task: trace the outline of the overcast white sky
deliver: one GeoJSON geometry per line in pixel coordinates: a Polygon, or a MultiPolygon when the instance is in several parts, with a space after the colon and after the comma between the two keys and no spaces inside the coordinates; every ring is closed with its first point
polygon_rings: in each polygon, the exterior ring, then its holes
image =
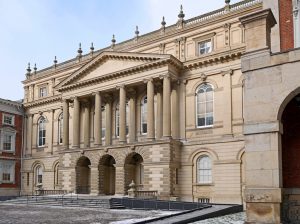
{"type": "MultiPolygon", "coordinates": [[[[226,0],[83,0],[0,0],[0,81],[0,98],[15,100],[23,98],[23,88],[21,81],[25,79],[26,68],[29,61],[32,65],[36,63],[39,70],[53,64],[54,56],[57,56],[59,62],[75,57],[79,42],[81,42],[84,54],[89,51],[90,43],[94,42],[95,50],[105,47],[110,44],[112,33],[116,35],[117,42],[123,41],[134,36],[135,26],[138,24],[141,35],[159,28],[162,16],[165,16],[168,26],[176,22],[179,11],[180,4],[183,4],[186,19],[223,7],[226,0]]],[[[231,3],[235,3],[240,0],[231,0],[231,3]]]]}

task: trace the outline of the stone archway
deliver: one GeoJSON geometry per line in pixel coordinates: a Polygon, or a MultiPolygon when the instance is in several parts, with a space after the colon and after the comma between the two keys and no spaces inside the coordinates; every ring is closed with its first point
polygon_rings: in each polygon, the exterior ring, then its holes
{"type": "Polygon", "coordinates": [[[90,167],[91,163],[89,159],[87,157],[83,156],[78,159],[76,166],[76,193],[79,194],[90,194],[90,181],[91,171],[90,167]]]}
{"type": "Polygon", "coordinates": [[[110,155],[105,155],[100,159],[99,164],[99,194],[110,195],[114,195],[115,193],[116,172],[115,165],[116,163],[114,157],[113,157],[110,155]]]}
{"type": "Polygon", "coordinates": [[[140,154],[136,153],[131,153],[126,157],[124,166],[125,172],[125,188],[126,192],[127,192],[129,188],[129,185],[133,180],[136,185],[138,190],[139,190],[143,189],[144,175],[143,157],[140,154]]]}
{"type": "Polygon", "coordinates": [[[282,213],[282,222],[293,223],[299,222],[298,215],[300,212],[300,207],[298,206],[300,203],[300,137],[300,94],[292,99],[286,106],[282,114],[281,121],[283,125],[282,146],[282,184],[283,190],[282,213]]]}

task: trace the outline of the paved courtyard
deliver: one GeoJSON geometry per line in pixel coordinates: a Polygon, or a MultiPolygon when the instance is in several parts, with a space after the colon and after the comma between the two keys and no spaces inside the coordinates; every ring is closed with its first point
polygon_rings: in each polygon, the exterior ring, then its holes
{"type": "Polygon", "coordinates": [[[59,224],[104,224],[108,223],[117,224],[128,224],[133,222],[139,220],[151,217],[151,218],[160,216],[165,215],[171,214],[171,212],[153,211],[131,210],[117,210],[101,209],[60,207],[40,206],[32,206],[9,204],[0,204],[0,224],[59,224]]]}
{"type": "Polygon", "coordinates": [[[233,214],[220,217],[214,218],[209,219],[196,222],[192,223],[195,224],[244,224],[246,217],[245,212],[241,212],[239,213],[233,214]]]}

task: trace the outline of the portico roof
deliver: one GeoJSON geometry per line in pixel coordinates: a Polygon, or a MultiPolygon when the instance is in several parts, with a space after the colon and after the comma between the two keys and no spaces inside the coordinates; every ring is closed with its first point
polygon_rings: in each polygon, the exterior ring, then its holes
{"type": "Polygon", "coordinates": [[[138,73],[147,70],[152,69],[166,65],[171,65],[180,71],[183,67],[183,64],[178,59],[171,55],[167,54],[138,53],[126,52],[104,51],[87,63],[64,80],[55,87],[57,90],[62,92],[65,90],[76,88],[76,87],[88,85],[92,83],[102,82],[108,79],[112,79],[132,73],[138,73]]]}

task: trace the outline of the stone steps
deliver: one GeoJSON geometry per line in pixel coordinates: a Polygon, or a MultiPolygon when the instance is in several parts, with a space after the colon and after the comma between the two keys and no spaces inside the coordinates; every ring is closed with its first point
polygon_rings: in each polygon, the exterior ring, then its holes
{"type": "MultiPolygon", "coordinates": [[[[8,200],[1,203],[18,204],[27,204],[34,205],[55,206],[76,207],[101,208],[107,208],[107,209],[111,207],[109,199],[104,199],[78,198],[78,199],[73,197],[73,198],[68,197],[62,198],[64,197],[46,197],[40,196],[34,197],[36,196],[31,196],[29,197],[21,197],[16,199],[8,200]]],[[[118,208],[118,205],[114,205],[114,208],[118,208]]]]}

